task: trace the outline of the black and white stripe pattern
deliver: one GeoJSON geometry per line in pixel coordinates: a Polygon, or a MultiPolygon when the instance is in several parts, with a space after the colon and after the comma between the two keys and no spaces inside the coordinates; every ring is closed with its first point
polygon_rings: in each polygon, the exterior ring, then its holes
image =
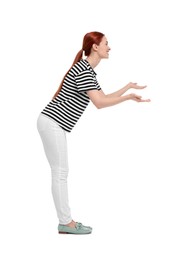
{"type": "Polygon", "coordinates": [[[46,106],[42,112],[45,115],[49,117],[58,123],[60,127],[62,127],[65,131],[70,132],[73,128],[83,113],[87,106],[90,100],[86,92],[90,90],[99,90],[101,89],[97,81],[95,71],[91,67],[87,60],[81,60],[72,67],[67,75],[64,80],[62,88],[57,97],[53,100],[46,106]]]}

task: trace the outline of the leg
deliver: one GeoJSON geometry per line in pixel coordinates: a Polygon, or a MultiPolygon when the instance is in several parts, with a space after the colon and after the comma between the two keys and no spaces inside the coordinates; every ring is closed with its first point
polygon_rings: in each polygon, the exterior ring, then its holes
{"type": "Polygon", "coordinates": [[[56,209],[60,224],[65,225],[72,221],[68,198],[68,190],[67,186],[68,168],[67,147],[66,134],[64,130],[60,127],[53,121],[47,117],[41,114],[38,119],[37,124],[38,130],[42,140],[45,152],[47,158],[51,168],[52,178],[52,193],[56,209]]]}

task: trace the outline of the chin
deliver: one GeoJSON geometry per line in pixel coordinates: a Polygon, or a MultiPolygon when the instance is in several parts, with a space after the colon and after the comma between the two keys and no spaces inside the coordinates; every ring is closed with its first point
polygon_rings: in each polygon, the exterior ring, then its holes
{"type": "Polygon", "coordinates": [[[109,58],[109,54],[105,54],[107,55],[104,55],[100,58],[104,59],[108,59],[109,58]]]}
{"type": "Polygon", "coordinates": [[[109,54],[108,53],[107,55],[103,57],[106,59],[110,58],[109,57],[109,54]]]}

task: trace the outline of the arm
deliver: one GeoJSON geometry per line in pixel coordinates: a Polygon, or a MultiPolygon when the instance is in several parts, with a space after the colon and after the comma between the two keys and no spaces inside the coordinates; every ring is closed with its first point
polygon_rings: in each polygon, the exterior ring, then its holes
{"type": "Polygon", "coordinates": [[[147,102],[151,101],[149,99],[143,100],[142,97],[137,95],[133,93],[126,95],[119,95],[124,92],[121,91],[127,92],[125,91],[132,87],[132,85],[130,84],[134,84],[135,88],[145,88],[143,87],[137,86],[135,83],[129,83],[127,86],[120,90],[114,93],[107,95],[106,96],[102,90],[98,91],[99,90],[93,90],[87,91],[87,94],[95,106],[99,109],[111,106],[116,105],[120,103],[128,100],[132,100],[138,102],[147,102]]]}

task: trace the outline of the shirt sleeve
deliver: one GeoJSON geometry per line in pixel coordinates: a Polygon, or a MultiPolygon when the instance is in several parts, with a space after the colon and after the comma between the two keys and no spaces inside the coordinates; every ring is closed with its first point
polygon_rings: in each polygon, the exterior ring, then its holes
{"type": "Polygon", "coordinates": [[[77,86],[78,92],[85,92],[91,90],[99,90],[101,89],[98,82],[97,81],[96,77],[91,73],[91,71],[86,70],[84,71],[83,71],[75,77],[76,82],[77,86]]]}

